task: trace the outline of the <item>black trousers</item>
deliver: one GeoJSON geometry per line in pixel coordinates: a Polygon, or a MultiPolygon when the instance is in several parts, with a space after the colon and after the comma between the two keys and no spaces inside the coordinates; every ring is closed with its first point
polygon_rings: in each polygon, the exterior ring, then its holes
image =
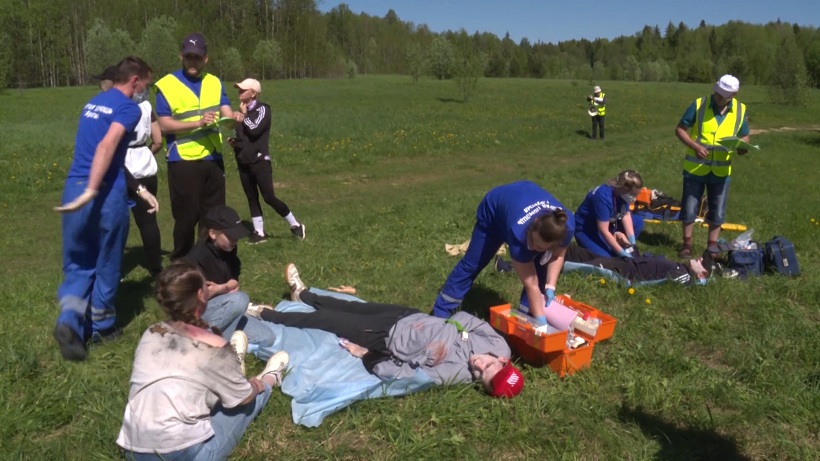
{"type": "Polygon", "coordinates": [[[264,320],[287,326],[299,328],[312,328],[330,332],[373,351],[389,354],[385,342],[390,330],[399,319],[421,312],[417,309],[396,305],[348,301],[326,296],[321,296],[305,290],[300,295],[301,301],[315,308],[315,313],[285,313],[265,309],[261,315],[264,320]]]}
{"type": "MultiPolygon", "coordinates": [[[[139,231],[143,244],[144,251],[146,256],[146,268],[152,276],[157,274],[162,270],[161,255],[161,239],[160,230],[157,221],[156,213],[148,213],[149,207],[145,201],[137,196],[135,192],[129,189],[128,194],[130,199],[135,202],[135,206],[131,208],[132,214],[139,231]]],[[[138,179],[138,182],[144,186],[152,194],[156,197],[158,190],[158,180],[156,175],[138,179]]]]}
{"type": "Polygon", "coordinates": [[[251,217],[262,217],[262,211],[259,199],[259,192],[261,192],[263,200],[277,212],[283,218],[290,213],[289,207],[275,195],[272,174],[272,166],[269,160],[262,159],[252,164],[244,164],[237,162],[238,170],[241,183],[249,204],[251,217]]]}
{"type": "Polygon", "coordinates": [[[598,127],[600,127],[600,139],[604,140],[605,132],[605,116],[597,115],[593,115],[595,116],[591,116],[592,122],[592,131],[591,138],[594,139],[597,137],[598,127]]]}
{"type": "Polygon", "coordinates": [[[225,205],[225,181],[224,164],[221,160],[217,161],[206,160],[180,161],[168,163],[168,178],[171,208],[172,214],[175,222],[173,232],[174,248],[170,256],[172,260],[186,256],[196,242],[195,228],[199,224],[199,237],[202,238],[206,232],[204,218],[208,210],[218,205],[225,205]]]}

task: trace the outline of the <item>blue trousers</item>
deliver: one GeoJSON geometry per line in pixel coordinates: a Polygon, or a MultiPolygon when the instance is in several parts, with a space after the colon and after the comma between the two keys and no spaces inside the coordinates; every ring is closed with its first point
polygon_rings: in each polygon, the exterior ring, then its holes
{"type": "MultiPolygon", "coordinates": [[[[597,229],[593,233],[588,230],[581,229],[579,228],[574,235],[576,242],[579,246],[588,250],[597,256],[604,257],[619,256],[620,249],[612,249],[597,229]]],[[[632,217],[634,233],[636,238],[639,236],[644,226],[644,217],[633,213],[632,217]]],[[[616,223],[610,224],[610,232],[625,232],[622,222],[620,220],[616,223]]]]}
{"type": "MultiPolygon", "coordinates": [[[[87,340],[93,332],[105,332],[114,328],[116,317],[114,301],[121,275],[121,263],[129,229],[129,210],[124,182],[111,188],[101,190],[98,196],[79,210],[62,214],[63,264],[64,277],[57,294],[61,310],[57,323],[69,325],[81,339],[87,340]]],[[[65,186],[62,201],[66,204],[82,194],[86,187],[86,181],[68,181],[65,186]]]]}
{"type": "MultiPolygon", "coordinates": [[[[498,250],[504,242],[504,236],[496,233],[479,220],[474,227],[469,246],[464,256],[455,267],[447,279],[433,306],[432,315],[443,318],[450,318],[460,306],[464,298],[469,291],[475,279],[493,258],[498,250]]],[[[539,285],[543,294],[546,278],[546,266],[540,265],[540,256],[533,261],[539,281],[539,285]]],[[[522,289],[521,305],[529,306],[528,298],[524,289],[522,289]]]]}

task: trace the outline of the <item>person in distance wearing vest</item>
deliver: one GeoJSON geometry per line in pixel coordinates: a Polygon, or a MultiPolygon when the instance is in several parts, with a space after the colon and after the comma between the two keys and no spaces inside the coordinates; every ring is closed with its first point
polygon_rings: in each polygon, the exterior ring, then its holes
{"type": "Polygon", "coordinates": [[[207,211],[216,206],[225,204],[225,189],[224,166],[222,155],[222,137],[215,122],[221,117],[234,117],[223,83],[215,76],[204,71],[208,58],[206,40],[200,33],[191,33],[182,40],[180,55],[182,68],[165,76],[157,82],[156,112],[160,127],[166,138],[169,188],[172,215],[175,221],[173,233],[174,247],[170,256],[172,260],[185,256],[193,246],[196,240],[195,228],[198,223],[200,235],[205,229],[203,221],[207,211]]]}
{"type": "MultiPolygon", "coordinates": [[[[708,248],[715,246],[724,220],[731,172],[731,157],[735,150],[720,145],[719,140],[730,137],[737,137],[748,143],[750,132],[747,119],[746,106],[735,99],[740,87],[739,81],[736,77],[727,74],[721,77],[714,85],[712,95],[697,99],[686,110],[674,133],[689,148],[683,163],[683,185],[682,202],[680,218],[683,226],[683,242],[679,256],[685,258],[692,255],[692,237],[695,219],[704,191],[706,192],[708,210],[705,220],[709,227],[708,234],[708,248]]],[[[745,149],[736,149],[739,155],[747,154],[745,149]]]]}
{"type": "Polygon", "coordinates": [[[599,126],[600,128],[600,140],[604,140],[604,138],[606,103],[605,95],[600,86],[594,86],[593,90],[593,94],[588,96],[587,100],[589,104],[589,108],[588,112],[592,121],[592,128],[591,139],[596,139],[599,126]]]}

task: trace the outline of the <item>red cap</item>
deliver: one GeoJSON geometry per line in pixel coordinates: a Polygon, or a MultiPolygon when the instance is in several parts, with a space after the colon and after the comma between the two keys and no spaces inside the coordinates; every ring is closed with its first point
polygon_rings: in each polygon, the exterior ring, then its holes
{"type": "Polygon", "coordinates": [[[511,398],[516,396],[523,390],[524,384],[524,378],[520,371],[514,367],[511,363],[507,363],[496,375],[492,380],[492,384],[493,388],[491,394],[495,397],[504,397],[511,398]]]}

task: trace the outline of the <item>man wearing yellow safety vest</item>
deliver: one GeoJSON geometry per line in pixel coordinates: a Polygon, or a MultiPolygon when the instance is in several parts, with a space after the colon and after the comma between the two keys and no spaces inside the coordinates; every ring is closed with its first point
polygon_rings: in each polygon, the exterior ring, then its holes
{"type": "Polygon", "coordinates": [[[601,87],[596,85],[593,89],[593,94],[589,95],[587,99],[589,106],[588,112],[592,121],[592,128],[591,139],[596,139],[598,128],[600,126],[600,140],[604,140],[605,132],[605,123],[606,101],[605,94],[602,90],[601,87]]]}
{"type": "Polygon", "coordinates": [[[234,117],[224,86],[217,77],[203,70],[208,61],[206,40],[200,33],[191,33],[182,40],[180,55],[183,68],[165,76],[157,82],[156,111],[159,125],[166,139],[167,149],[168,175],[171,209],[175,223],[173,232],[174,248],[170,257],[176,259],[185,256],[193,246],[196,240],[195,227],[199,224],[200,233],[204,228],[203,219],[209,209],[215,206],[225,204],[225,189],[224,166],[222,155],[222,139],[218,127],[212,123],[222,117],[234,117]]]}
{"type": "MultiPolygon", "coordinates": [[[[708,211],[705,220],[709,227],[707,249],[716,245],[725,216],[725,211],[731,172],[731,157],[735,150],[721,145],[718,141],[730,137],[737,137],[749,143],[749,128],[747,119],[746,106],[734,98],[739,90],[739,79],[729,74],[723,76],[714,84],[713,95],[697,99],[689,106],[676,128],[676,135],[688,148],[683,164],[683,192],[680,218],[683,224],[683,244],[679,254],[681,258],[692,256],[692,236],[695,220],[704,190],[706,190],[708,211]]],[[[745,149],[736,149],[739,155],[747,154],[745,149]]]]}

